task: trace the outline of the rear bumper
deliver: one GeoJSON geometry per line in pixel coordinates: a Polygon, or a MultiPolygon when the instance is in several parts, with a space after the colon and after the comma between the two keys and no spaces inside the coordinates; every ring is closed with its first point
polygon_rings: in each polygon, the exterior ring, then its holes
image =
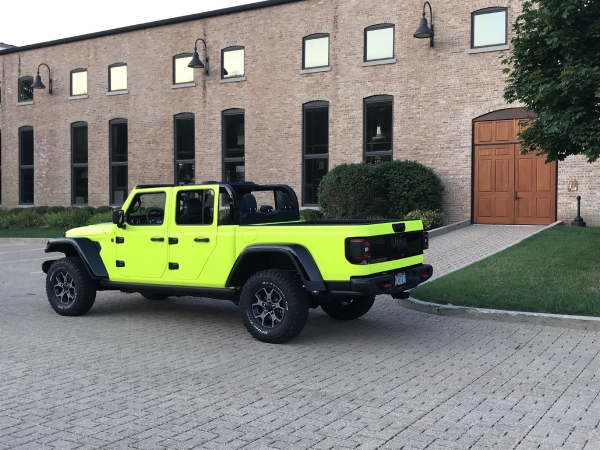
{"type": "Polygon", "coordinates": [[[343,295],[347,296],[358,295],[373,295],[388,294],[392,295],[401,293],[413,288],[426,281],[432,276],[433,270],[432,266],[428,264],[421,264],[419,265],[395,270],[378,274],[362,277],[355,277],[351,278],[350,282],[339,282],[327,283],[332,295],[343,295]],[[405,282],[401,284],[396,284],[397,280],[404,281],[402,274],[405,274],[405,282]]]}

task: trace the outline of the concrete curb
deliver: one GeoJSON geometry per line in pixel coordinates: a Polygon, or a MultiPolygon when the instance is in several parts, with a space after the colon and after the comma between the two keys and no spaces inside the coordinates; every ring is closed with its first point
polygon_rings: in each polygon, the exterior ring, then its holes
{"type": "Polygon", "coordinates": [[[456,230],[460,228],[464,228],[471,225],[471,220],[464,220],[459,222],[458,222],[445,226],[433,229],[429,231],[429,236],[430,238],[442,235],[456,230]]]}
{"type": "Polygon", "coordinates": [[[0,244],[6,243],[19,244],[46,244],[46,242],[51,238],[0,238],[0,244]]]}
{"type": "Polygon", "coordinates": [[[425,302],[410,297],[406,299],[399,300],[400,306],[413,310],[430,314],[462,318],[514,323],[523,323],[546,326],[559,327],[591,331],[600,331],[600,318],[584,316],[574,316],[540,313],[520,312],[468,307],[449,305],[444,305],[425,302]]]}

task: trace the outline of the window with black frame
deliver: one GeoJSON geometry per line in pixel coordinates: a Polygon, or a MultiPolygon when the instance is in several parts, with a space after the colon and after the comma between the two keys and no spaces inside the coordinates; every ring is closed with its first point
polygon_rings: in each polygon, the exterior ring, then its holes
{"type": "Polygon", "coordinates": [[[303,69],[311,69],[329,67],[329,34],[314,34],[303,38],[303,69]]]}
{"type": "Polygon", "coordinates": [[[70,95],[73,96],[87,95],[88,91],[87,82],[87,69],[76,69],[71,72],[71,80],[70,95]]]}
{"type": "Polygon", "coordinates": [[[19,205],[34,205],[34,131],[32,126],[27,126],[19,128],[19,205]]]}
{"type": "Polygon", "coordinates": [[[180,54],[173,57],[173,85],[176,85],[194,82],[194,69],[188,66],[192,58],[192,54],[188,53],[180,54]]]}
{"type": "Polygon", "coordinates": [[[222,79],[241,78],[245,76],[245,51],[244,47],[234,46],[222,50],[222,79]]]}
{"type": "Polygon", "coordinates": [[[394,24],[379,24],[365,28],[364,33],[364,62],[377,61],[385,60],[394,58],[394,24]]]}
{"type": "Polygon", "coordinates": [[[72,196],[71,203],[74,205],[88,205],[88,126],[86,122],[76,122],[71,125],[71,142],[72,176],[72,196]]]}
{"type": "Polygon", "coordinates": [[[195,119],[194,114],[188,113],[184,113],[174,116],[175,172],[175,184],[195,184],[195,119]]]}
{"type": "Polygon", "coordinates": [[[223,160],[223,180],[226,182],[241,182],[245,181],[245,139],[244,110],[240,109],[233,109],[222,112],[222,138],[223,160]]]}
{"type": "Polygon", "coordinates": [[[303,165],[303,205],[318,205],[318,187],[323,177],[328,171],[329,133],[329,103],[324,101],[317,101],[308,103],[303,106],[303,154],[304,158],[303,165]]]}
{"type": "Polygon", "coordinates": [[[392,160],[393,138],[393,96],[375,96],[364,99],[364,161],[367,163],[377,163],[392,160]]]}
{"type": "Polygon", "coordinates": [[[33,78],[29,76],[21,77],[18,81],[18,103],[33,101],[34,97],[33,96],[33,88],[31,87],[33,83],[33,78]]]}
{"type": "Polygon", "coordinates": [[[124,202],[128,193],[128,128],[127,119],[115,119],[110,121],[109,126],[110,154],[110,204],[116,206],[121,206],[124,202]]]}
{"type": "Polygon", "coordinates": [[[471,14],[471,47],[472,49],[507,45],[507,31],[508,27],[507,8],[486,8],[481,10],[476,11],[471,14]]]}
{"type": "Polygon", "coordinates": [[[109,92],[127,91],[127,65],[124,63],[117,63],[109,66],[109,92]]]}

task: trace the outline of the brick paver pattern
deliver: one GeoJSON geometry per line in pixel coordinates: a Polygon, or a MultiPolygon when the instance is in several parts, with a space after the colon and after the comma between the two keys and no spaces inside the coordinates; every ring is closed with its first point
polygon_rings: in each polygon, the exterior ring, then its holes
{"type": "MultiPolygon", "coordinates": [[[[352,322],[335,322],[319,309],[311,311],[307,326],[297,339],[286,345],[265,345],[251,338],[241,323],[238,307],[227,301],[185,298],[149,302],[137,294],[101,293],[88,315],[71,318],[58,316],[47,303],[39,264],[45,257],[34,245],[0,244],[0,449],[177,449],[214,448],[237,449],[528,449],[537,448],[600,449],[600,379],[599,334],[594,332],[433,316],[407,310],[389,297],[381,296],[367,316],[352,322]]],[[[433,259],[441,237],[433,239],[428,258],[433,259]]],[[[469,226],[471,235],[467,240],[475,245],[478,228],[469,226]]],[[[457,240],[447,236],[448,249],[457,240]]],[[[467,249],[457,246],[456,255],[467,249]]]]}

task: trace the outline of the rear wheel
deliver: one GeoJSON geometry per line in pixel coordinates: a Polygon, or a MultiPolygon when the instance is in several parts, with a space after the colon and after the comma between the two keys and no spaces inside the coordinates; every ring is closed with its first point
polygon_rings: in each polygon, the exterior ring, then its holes
{"type": "Polygon", "coordinates": [[[54,261],[49,269],[46,280],[46,290],[48,299],[51,306],[58,314],[66,316],[75,316],[84,314],[89,311],[95,302],[96,294],[96,288],[95,283],[90,276],[82,260],[76,257],[68,257],[54,261]]]}
{"type": "Polygon", "coordinates": [[[348,297],[334,300],[330,302],[323,302],[321,305],[322,310],[331,317],[338,320],[354,320],[364,315],[370,310],[374,303],[375,297],[373,296],[365,296],[363,297],[348,297]]]}
{"type": "Polygon", "coordinates": [[[283,343],[291,340],[301,332],[307,321],[309,308],[308,295],[300,282],[293,274],[280,270],[263,270],[250,277],[243,287],[240,298],[241,315],[247,330],[254,337],[262,342],[273,343],[283,343]]]}

